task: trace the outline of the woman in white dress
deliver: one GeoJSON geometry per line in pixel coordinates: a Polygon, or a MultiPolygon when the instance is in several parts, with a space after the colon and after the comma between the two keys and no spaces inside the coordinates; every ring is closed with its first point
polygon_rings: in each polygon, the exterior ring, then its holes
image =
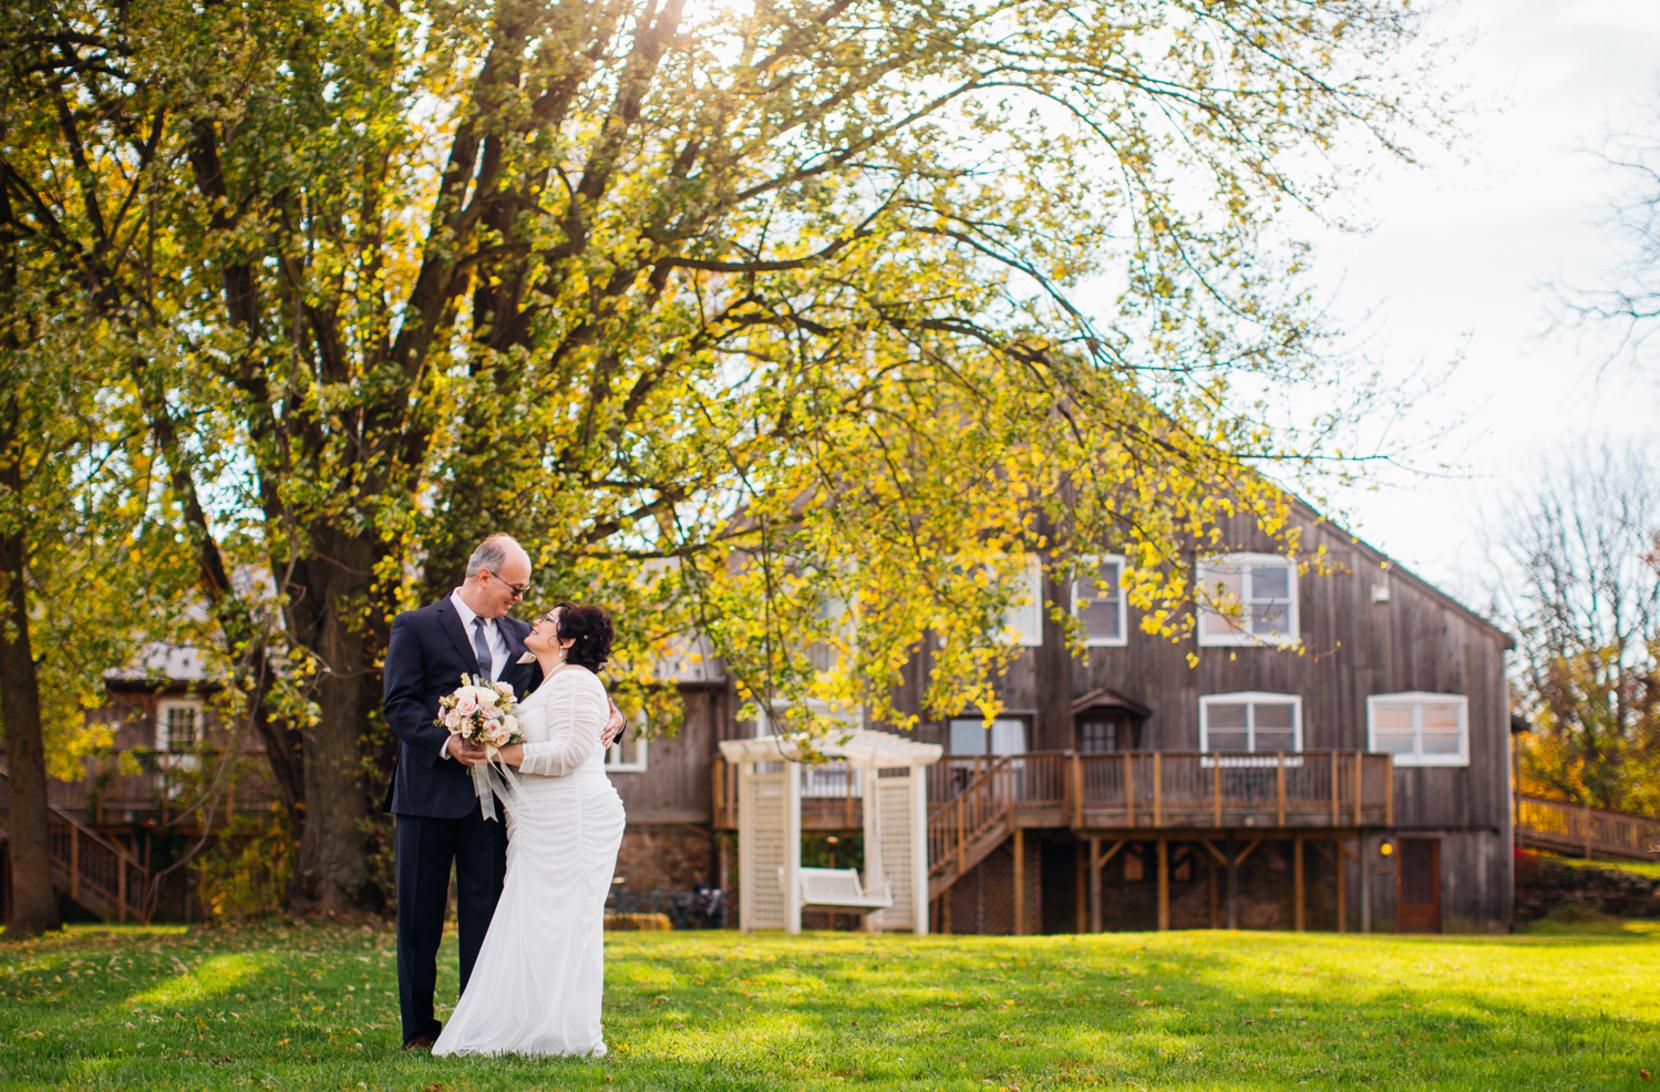
{"type": "Polygon", "coordinates": [[[508,845],[505,884],[465,992],[433,1047],[433,1054],[539,1054],[600,1056],[606,1053],[601,1027],[604,904],[609,890],[625,822],[622,803],[606,775],[599,731],[609,717],[609,698],[595,673],[609,657],[613,628],[601,608],[566,603],[535,623],[524,643],[541,665],[545,682],[520,706],[524,743],[502,749],[501,761],[520,770],[507,814],[508,845]]]}

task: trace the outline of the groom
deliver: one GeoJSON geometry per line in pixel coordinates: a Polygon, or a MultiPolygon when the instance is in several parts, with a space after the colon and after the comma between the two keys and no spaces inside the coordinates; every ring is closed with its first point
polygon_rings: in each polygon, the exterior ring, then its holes
{"type": "MultiPolygon", "coordinates": [[[[404,1047],[429,1050],[442,1028],[433,1015],[437,953],[443,929],[452,863],[456,874],[461,990],[465,988],[502,889],[506,864],[505,823],[483,818],[469,768],[485,761],[483,749],[454,737],[436,723],[438,700],[458,687],[465,672],[510,684],[520,701],[542,681],[535,660],[522,664],[529,625],[507,616],[510,608],[525,595],[532,571],[528,555],[512,537],[498,533],[485,539],[470,556],[463,585],[435,604],[399,615],[393,622],[383,670],[385,717],[400,741],[389,810],[396,816],[397,966],[404,1047]]],[[[607,744],[621,731],[622,719],[614,710],[601,743],[607,744]]]]}

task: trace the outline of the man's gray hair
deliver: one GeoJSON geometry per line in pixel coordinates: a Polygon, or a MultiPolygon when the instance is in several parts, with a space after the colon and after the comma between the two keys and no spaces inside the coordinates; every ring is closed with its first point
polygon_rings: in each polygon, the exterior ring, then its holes
{"type": "Polygon", "coordinates": [[[510,548],[518,545],[510,535],[498,533],[491,535],[478,545],[470,557],[466,569],[466,577],[470,579],[486,568],[493,573],[499,573],[500,567],[506,562],[510,548]]]}

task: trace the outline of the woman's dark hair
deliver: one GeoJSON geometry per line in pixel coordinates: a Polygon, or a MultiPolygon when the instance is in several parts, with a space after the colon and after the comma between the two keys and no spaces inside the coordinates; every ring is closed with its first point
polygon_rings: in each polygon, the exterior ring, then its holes
{"type": "Polygon", "coordinates": [[[571,639],[575,642],[566,651],[565,662],[586,668],[595,673],[609,660],[613,641],[613,629],[610,619],[602,608],[592,605],[577,605],[562,601],[558,606],[558,640],[571,639]]]}

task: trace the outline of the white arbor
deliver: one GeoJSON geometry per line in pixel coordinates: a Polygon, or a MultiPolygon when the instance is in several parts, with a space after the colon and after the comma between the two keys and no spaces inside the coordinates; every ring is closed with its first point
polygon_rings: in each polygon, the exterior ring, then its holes
{"type": "MultiPolygon", "coordinates": [[[[864,897],[840,903],[816,897],[813,904],[868,911],[877,892],[891,893],[891,905],[867,913],[866,926],[870,931],[908,930],[920,936],[928,931],[928,881],[926,767],[940,760],[942,748],[874,730],[856,730],[839,742],[828,740],[817,748],[818,753],[861,771],[865,858],[862,882],[864,897]]],[[[772,735],[720,742],[723,757],[738,770],[739,903],[742,930],[781,928],[791,933],[800,932],[803,891],[801,860],[801,764],[799,747],[788,738],[772,735]]]]}

